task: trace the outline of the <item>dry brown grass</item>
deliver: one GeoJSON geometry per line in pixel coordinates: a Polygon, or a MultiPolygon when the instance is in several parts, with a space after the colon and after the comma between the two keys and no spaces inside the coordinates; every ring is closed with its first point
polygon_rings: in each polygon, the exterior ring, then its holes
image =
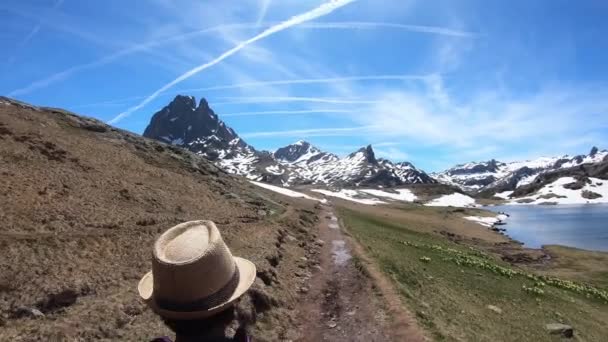
{"type": "Polygon", "coordinates": [[[251,259],[259,269],[255,292],[241,301],[241,309],[247,311],[249,321],[257,320],[251,331],[259,341],[298,337],[294,308],[298,298],[294,290],[296,261],[307,253],[312,236],[311,230],[314,214],[300,212],[298,208],[311,205],[303,202],[279,200],[242,179],[229,176],[204,160],[188,152],[60,111],[0,104],[0,261],[0,340],[87,340],[103,338],[117,340],[144,340],[171,333],[138,299],[136,286],[140,278],[150,267],[151,245],[158,234],[177,223],[197,219],[209,219],[215,221],[234,254],[251,259]],[[34,319],[20,313],[19,307],[40,308],[46,317],[34,319]],[[63,291],[70,291],[75,299],[50,305],[45,305],[63,291]],[[295,242],[284,238],[288,234],[298,238],[295,242]]]}

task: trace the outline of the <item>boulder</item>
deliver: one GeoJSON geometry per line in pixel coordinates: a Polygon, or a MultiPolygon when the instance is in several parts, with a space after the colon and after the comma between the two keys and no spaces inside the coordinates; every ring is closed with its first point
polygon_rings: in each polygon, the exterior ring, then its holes
{"type": "Polygon", "coordinates": [[[555,335],[560,335],[567,338],[572,338],[574,334],[574,329],[570,326],[565,324],[559,323],[551,323],[546,325],[546,329],[548,330],[550,334],[555,335]]]}

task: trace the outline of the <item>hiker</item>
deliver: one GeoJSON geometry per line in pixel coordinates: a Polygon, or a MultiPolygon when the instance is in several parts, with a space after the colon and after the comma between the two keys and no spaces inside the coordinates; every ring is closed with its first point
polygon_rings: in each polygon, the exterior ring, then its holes
{"type": "MultiPolygon", "coordinates": [[[[251,261],[233,256],[223,240],[218,229],[212,221],[201,220],[183,223],[169,229],[156,240],[153,250],[152,269],[139,281],[138,292],[141,297],[154,312],[160,316],[168,327],[176,333],[176,342],[205,341],[250,341],[243,326],[239,326],[234,302],[250,288],[256,277],[256,267],[251,261]],[[236,330],[233,337],[231,332],[236,330]]],[[[166,336],[153,341],[172,341],[166,336]]]]}

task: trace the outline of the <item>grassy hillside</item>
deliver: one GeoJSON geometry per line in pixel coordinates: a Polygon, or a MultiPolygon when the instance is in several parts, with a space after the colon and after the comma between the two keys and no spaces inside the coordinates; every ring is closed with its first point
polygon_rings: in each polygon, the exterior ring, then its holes
{"type": "Polygon", "coordinates": [[[170,329],[139,300],[136,287],[140,279],[151,267],[152,245],[158,235],[173,225],[190,220],[209,219],[215,222],[234,255],[248,258],[256,264],[259,278],[252,289],[239,303],[241,323],[250,323],[251,333],[256,340],[296,339],[299,333],[295,320],[298,299],[296,291],[299,280],[294,274],[302,257],[308,256],[313,244],[314,213],[308,209],[314,204],[289,201],[223,172],[202,158],[180,148],[160,143],[60,110],[35,107],[4,99],[0,110],[0,341],[88,341],[97,339],[135,341],[147,341],[156,336],[171,335],[170,329]]]}
{"type": "Polygon", "coordinates": [[[549,334],[544,325],[550,323],[565,323],[574,327],[576,339],[587,341],[604,341],[608,333],[608,292],[604,289],[588,286],[582,286],[555,278],[540,278],[533,274],[510,265],[468,245],[453,243],[437,234],[419,231],[415,224],[406,220],[395,220],[389,216],[372,214],[341,207],[339,214],[347,230],[357,239],[367,253],[393,281],[402,296],[403,303],[415,313],[420,324],[428,329],[437,341],[552,341],[560,338],[549,334]]]}

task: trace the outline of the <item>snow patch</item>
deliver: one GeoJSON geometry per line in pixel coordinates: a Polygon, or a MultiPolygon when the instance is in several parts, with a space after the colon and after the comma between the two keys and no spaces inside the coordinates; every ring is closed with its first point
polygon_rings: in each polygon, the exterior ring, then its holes
{"type": "Polygon", "coordinates": [[[379,204],[383,204],[387,203],[374,198],[369,198],[365,199],[359,198],[354,197],[359,193],[354,190],[343,189],[337,192],[332,191],[328,190],[318,189],[312,189],[312,191],[317,192],[323,194],[327,196],[335,197],[354,202],[362,204],[373,205],[379,204]]]}
{"type": "Polygon", "coordinates": [[[281,170],[279,166],[277,165],[274,165],[266,167],[266,171],[275,175],[280,175],[284,173],[284,170],[281,170]]]}
{"type": "Polygon", "coordinates": [[[475,199],[469,196],[458,193],[452,193],[454,194],[444,195],[429,202],[424,205],[429,206],[444,206],[465,207],[476,207],[475,199]]]}
{"type": "Polygon", "coordinates": [[[380,190],[370,189],[361,189],[360,191],[370,194],[375,196],[388,198],[396,200],[411,202],[417,199],[417,196],[412,193],[409,189],[393,189],[398,193],[394,193],[380,190]]]}
{"type": "Polygon", "coordinates": [[[509,204],[537,204],[551,202],[549,203],[564,204],[576,204],[599,203],[608,203],[608,181],[596,178],[590,177],[591,184],[586,184],[580,189],[575,190],[564,188],[564,185],[571,183],[576,182],[576,179],[572,177],[561,177],[553,182],[544,186],[533,195],[521,198],[511,200],[509,204]],[[602,196],[594,199],[590,199],[582,197],[583,191],[591,191],[602,196]],[[517,203],[523,199],[533,200],[529,203],[517,203]]]}
{"type": "Polygon", "coordinates": [[[291,197],[308,199],[318,201],[322,203],[326,203],[327,201],[328,200],[316,198],[305,194],[281,187],[254,181],[250,181],[250,183],[263,188],[282,194],[291,197]]]}
{"type": "Polygon", "coordinates": [[[496,193],[494,196],[505,199],[509,199],[509,196],[514,192],[512,191],[502,191],[504,192],[496,193]]]}
{"type": "Polygon", "coordinates": [[[464,219],[475,222],[479,224],[487,227],[491,227],[497,223],[504,221],[501,218],[506,218],[506,215],[499,215],[495,217],[468,216],[462,218],[464,218],[464,219]]]}

